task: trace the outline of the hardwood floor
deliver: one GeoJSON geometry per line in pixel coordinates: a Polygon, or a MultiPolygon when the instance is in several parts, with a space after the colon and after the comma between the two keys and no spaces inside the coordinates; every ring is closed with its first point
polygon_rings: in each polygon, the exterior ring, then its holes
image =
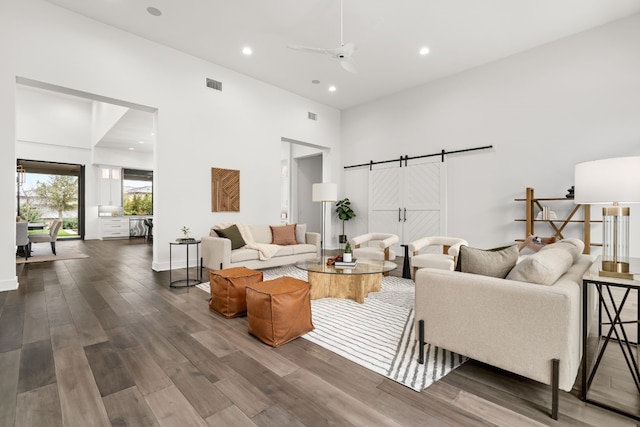
{"type": "Polygon", "coordinates": [[[633,420],[581,402],[576,391],[561,394],[559,421],[549,418],[551,393],[548,387],[471,360],[419,394],[300,338],[274,350],[248,335],[246,318],[225,319],[208,311],[208,295],[199,289],[169,289],[168,272],[156,273],[151,270],[151,246],[140,240],[58,242],[78,246],[90,258],[18,265],[20,288],[15,291],[0,293],[0,426],[320,426],[325,425],[348,426],[530,426],[551,425],[634,426],[633,420]]]}

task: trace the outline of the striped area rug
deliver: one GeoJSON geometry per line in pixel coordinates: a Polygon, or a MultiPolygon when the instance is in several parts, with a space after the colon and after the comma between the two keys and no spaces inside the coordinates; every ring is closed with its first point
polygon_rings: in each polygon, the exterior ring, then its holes
{"type": "MultiPolygon", "coordinates": [[[[315,330],[302,337],[358,364],[404,385],[416,391],[421,391],[463,363],[467,358],[441,348],[427,344],[425,348],[425,365],[417,364],[418,345],[416,340],[414,324],[414,283],[410,280],[390,276],[383,278],[381,291],[369,294],[363,305],[349,299],[327,298],[312,300],[312,316],[315,330]]],[[[290,276],[307,281],[307,273],[293,266],[263,269],[264,281],[283,276],[290,276]]],[[[204,283],[197,286],[209,293],[209,283],[204,283]]]]}

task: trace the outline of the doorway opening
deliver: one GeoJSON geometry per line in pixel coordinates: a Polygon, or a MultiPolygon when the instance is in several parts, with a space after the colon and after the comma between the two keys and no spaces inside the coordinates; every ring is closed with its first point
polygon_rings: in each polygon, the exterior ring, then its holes
{"type": "Polygon", "coordinates": [[[17,216],[28,222],[29,233],[33,234],[47,230],[54,220],[62,220],[62,225],[58,233],[58,239],[84,239],[84,190],[85,170],[84,165],[38,161],[18,158],[17,163],[16,190],[17,204],[17,216]]]}
{"type": "Polygon", "coordinates": [[[307,231],[321,232],[322,227],[322,211],[320,206],[312,201],[312,184],[323,182],[323,165],[324,153],[329,152],[327,148],[305,142],[283,137],[281,141],[282,148],[281,152],[282,182],[282,201],[281,216],[283,222],[307,224],[307,231]]]}

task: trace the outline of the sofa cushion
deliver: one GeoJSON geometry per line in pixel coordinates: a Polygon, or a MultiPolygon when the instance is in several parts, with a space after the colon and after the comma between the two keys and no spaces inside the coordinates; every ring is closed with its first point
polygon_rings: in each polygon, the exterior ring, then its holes
{"type": "Polygon", "coordinates": [[[570,268],[573,263],[573,255],[566,245],[553,244],[544,247],[540,251],[521,260],[507,275],[506,279],[545,285],[552,285],[570,268]]]}
{"type": "Polygon", "coordinates": [[[305,224],[296,224],[295,230],[297,243],[300,244],[305,244],[306,242],[306,235],[307,225],[305,224]]]}
{"type": "Polygon", "coordinates": [[[516,264],[519,254],[517,244],[496,250],[484,250],[470,247],[463,245],[460,248],[456,270],[458,271],[500,278],[505,278],[507,275],[516,264]]]}
{"type": "Polygon", "coordinates": [[[232,250],[240,248],[246,245],[246,243],[243,238],[236,224],[224,229],[216,229],[215,231],[218,236],[224,238],[231,240],[231,246],[232,250]]]}
{"type": "Polygon", "coordinates": [[[297,224],[289,224],[291,225],[275,226],[270,226],[272,234],[272,243],[278,245],[293,245],[297,244],[295,229],[297,224]]]}
{"type": "Polygon", "coordinates": [[[276,257],[285,256],[289,256],[294,254],[294,248],[298,245],[282,245],[274,256],[276,257]]]}
{"type": "Polygon", "coordinates": [[[293,254],[317,253],[317,248],[315,245],[311,244],[298,244],[294,246],[292,246],[293,254]]]}
{"type": "Polygon", "coordinates": [[[243,262],[244,261],[259,260],[259,252],[254,249],[240,248],[231,252],[231,257],[230,259],[231,263],[243,262]]]}
{"type": "Polygon", "coordinates": [[[260,225],[247,225],[250,231],[253,239],[255,243],[261,243],[270,244],[272,241],[272,233],[270,227],[266,224],[262,224],[260,225]]]}

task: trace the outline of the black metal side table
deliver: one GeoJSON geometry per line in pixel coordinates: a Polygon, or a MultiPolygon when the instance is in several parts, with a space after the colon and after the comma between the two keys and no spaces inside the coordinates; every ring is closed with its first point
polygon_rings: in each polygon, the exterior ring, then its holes
{"type": "Polygon", "coordinates": [[[199,262],[200,262],[199,251],[201,240],[195,240],[191,241],[182,241],[170,242],[170,273],[169,271],[170,279],[170,287],[174,288],[179,287],[189,287],[201,283],[200,269],[199,262]],[[172,250],[174,246],[186,246],[186,279],[172,280],[172,250]],[[191,245],[195,245],[197,254],[196,259],[196,277],[189,279],[189,273],[190,270],[189,265],[189,248],[191,245]],[[175,284],[185,282],[185,284],[180,286],[175,284]]]}
{"type": "MultiPolygon", "coordinates": [[[[626,363],[630,380],[629,388],[634,387],[640,397],[640,371],[638,355],[638,343],[640,336],[640,280],[610,277],[600,275],[598,270],[601,263],[599,257],[594,263],[591,269],[583,276],[582,339],[583,360],[582,365],[582,392],[581,397],[583,401],[618,413],[640,421],[640,408],[620,407],[615,406],[611,401],[606,402],[589,397],[589,393],[598,369],[606,359],[605,352],[609,346],[618,348],[626,363]],[[589,291],[590,286],[594,287],[598,301],[598,316],[597,341],[594,354],[589,358],[588,354],[589,346],[589,319],[587,314],[590,310],[589,291]],[[635,316],[630,319],[627,314],[623,319],[623,311],[633,310],[635,304],[635,316]],[[636,328],[632,337],[628,331],[630,326],[636,328]]],[[[640,266],[640,259],[631,259],[631,265],[640,266]]]]}

